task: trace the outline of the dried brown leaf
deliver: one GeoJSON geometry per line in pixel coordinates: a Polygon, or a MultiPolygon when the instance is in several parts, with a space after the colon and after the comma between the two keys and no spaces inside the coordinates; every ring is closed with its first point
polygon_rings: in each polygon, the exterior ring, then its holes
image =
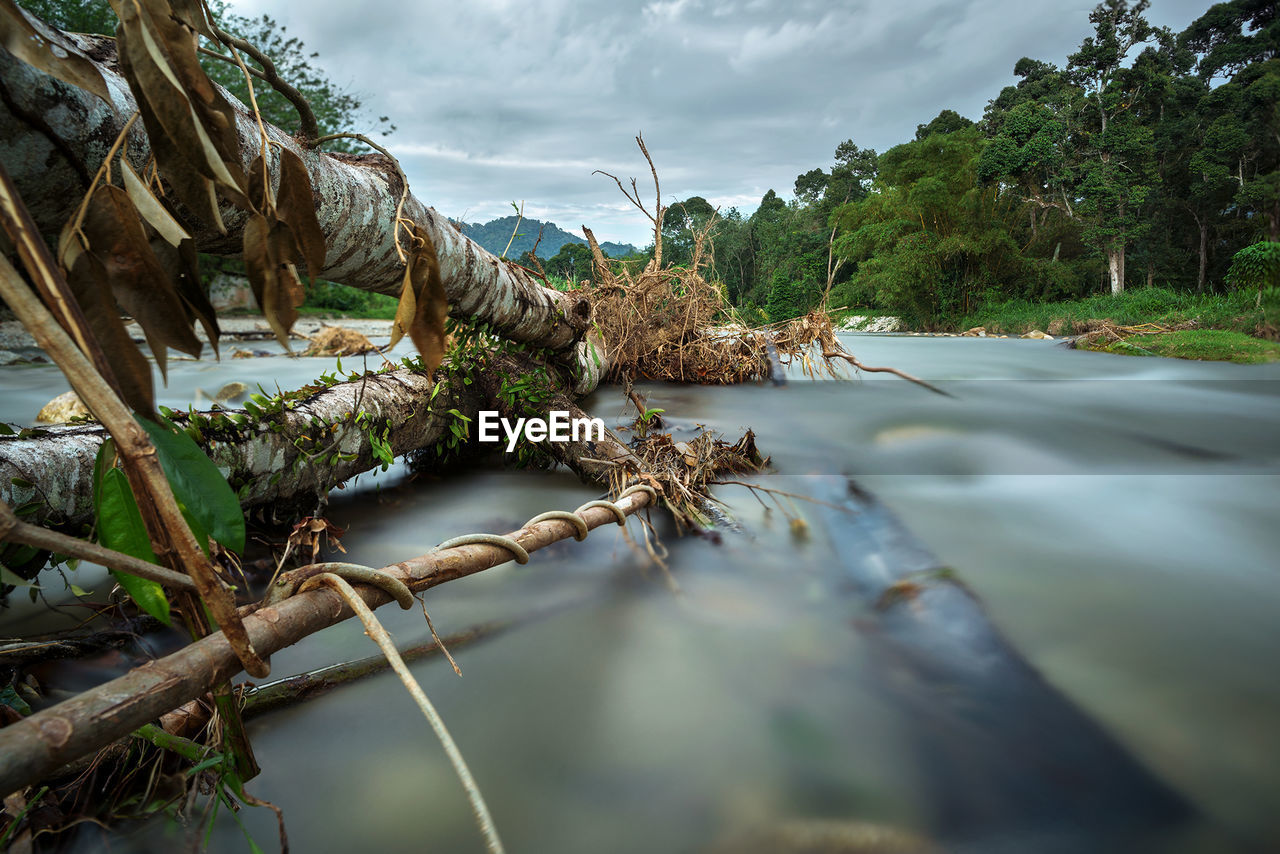
{"type": "Polygon", "coordinates": [[[400,300],[392,330],[391,346],[395,345],[406,333],[410,335],[429,373],[434,371],[442,361],[445,349],[445,333],[444,326],[448,308],[435,248],[430,236],[418,226],[414,226],[411,238],[412,247],[406,267],[400,300]]]}
{"type": "Polygon", "coordinates": [[[392,328],[388,350],[395,347],[411,327],[417,311],[417,293],[425,276],[425,267],[419,267],[415,278],[414,256],[411,255],[405,269],[402,281],[402,288],[392,328]]]}
{"type": "Polygon", "coordinates": [[[193,215],[225,234],[226,229],[222,219],[214,182],[185,164],[185,160],[179,148],[166,137],[152,135],[148,128],[152,149],[162,174],[177,200],[193,215]],[[182,164],[172,168],[166,164],[182,164]]]}
{"type": "Polygon", "coordinates": [[[247,180],[247,196],[254,211],[265,214],[273,214],[275,207],[275,200],[270,183],[266,176],[265,153],[260,153],[250,164],[247,180]]]}
{"type": "Polygon", "coordinates": [[[292,263],[296,250],[286,226],[271,221],[262,214],[253,214],[246,225],[243,236],[244,260],[251,285],[263,313],[282,345],[290,352],[289,331],[297,317],[296,309],[303,301],[305,294],[292,263]]]}
{"type": "MultiPolygon", "coordinates": [[[[213,87],[197,61],[195,32],[168,13],[150,14],[147,8],[125,0],[112,0],[121,22],[117,35],[121,67],[137,101],[162,174],[171,182],[182,201],[208,222],[222,228],[211,181],[231,203],[246,207],[243,171],[239,164],[239,146],[234,127],[234,113],[225,98],[213,87]],[[166,144],[156,144],[163,137],[166,144]]],[[[149,5],[165,5],[158,0],[149,0],[149,5]]]]}
{"type": "Polygon", "coordinates": [[[203,4],[198,0],[168,0],[173,14],[188,27],[214,42],[217,40],[206,16],[203,4]]]}
{"type": "Polygon", "coordinates": [[[152,237],[151,246],[168,279],[173,285],[181,301],[188,324],[193,326],[198,320],[204,328],[216,356],[218,355],[218,338],[220,334],[215,312],[202,287],[197,254],[193,240],[183,241],[176,249],[160,237],[152,237]]]}
{"type": "Polygon", "coordinates": [[[0,45],[21,61],[67,83],[83,88],[110,103],[109,91],[101,75],[91,61],[59,42],[60,38],[41,23],[28,19],[11,0],[0,0],[0,45]]]}
{"type": "Polygon", "coordinates": [[[131,339],[112,296],[110,278],[104,265],[89,251],[80,251],[75,254],[75,265],[67,272],[67,281],[88,322],[90,330],[104,351],[111,354],[111,365],[117,391],[128,405],[138,412],[149,417],[154,417],[154,390],[150,364],[131,339]]]}
{"type": "Polygon", "coordinates": [[[176,248],[185,240],[189,240],[190,236],[186,231],[156,197],[136,173],[126,159],[121,158],[120,163],[124,187],[139,213],[156,231],[163,238],[176,248]]]}
{"type": "Polygon", "coordinates": [[[198,357],[202,346],[190,326],[185,311],[172,282],[154,253],[140,217],[127,192],[111,184],[96,190],[87,208],[83,230],[89,241],[89,252],[96,257],[104,269],[114,298],[127,313],[134,317],[142,328],[162,374],[167,370],[167,346],[198,357]]]}
{"type": "Polygon", "coordinates": [[[327,248],[324,234],[320,227],[316,214],[316,204],[312,190],[310,176],[301,158],[289,149],[281,149],[280,154],[280,174],[278,198],[278,217],[287,224],[296,240],[301,259],[306,265],[309,276],[314,280],[321,272],[324,266],[327,248]]]}

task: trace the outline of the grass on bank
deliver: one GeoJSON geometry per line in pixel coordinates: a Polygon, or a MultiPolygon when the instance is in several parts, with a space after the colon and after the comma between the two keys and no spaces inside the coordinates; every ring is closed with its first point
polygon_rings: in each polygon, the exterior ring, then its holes
{"type": "Polygon", "coordinates": [[[326,317],[341,316],[350,318],[391,320],[395,318],[398,301],[391,296],[365,291],[339,284],[325,281],[317,281],[308,289],[306,301],[299,311],[299,315],[313,317],[326,317]]]}
{"type": "Polygon", "coordinates": [[[1280,361],[1280,342],[1264,340],[1236,331],[1212,329],[1190,329],[1158,333],[1134,335],[1119,341],[1100,340],[1091,344],[1082,339],[1077,344],[1079,348],[1124,355],[1156,356],[1209,361],[1226,361],[1243,364],[1251,364],[1280,361]]]}
{"type": "Polygon", "coordinates": [[[954,324],[957,332],[982,325],[992,334],[1020,334],[1038,329],[1057,336],[1077,334],[1086,330],[1088,320],[1106,320],[1119,327],[1147,323],[1173,326],[1194,320],[1202,327],[1252,334],[1262,320],[1262,313],[1255,305],[1255,293],[1239,291],[1224,294],[1190,294],[1154,287],[1128,290],[1119,295],[1101,294],[1078,300],[1036,304],[1023,299],[987,303],[978,310],[960,317],[954,324]]]}

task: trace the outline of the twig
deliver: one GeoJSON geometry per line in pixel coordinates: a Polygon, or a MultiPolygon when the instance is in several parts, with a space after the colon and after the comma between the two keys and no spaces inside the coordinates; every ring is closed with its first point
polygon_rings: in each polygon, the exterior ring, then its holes
{"type": "Polygon", "coordinates": [[[636,138],[637,143],[650,167],[655,186],[655,211],[651,215],[639,198],[636,178],[630,179],[632,189],[629,193],[620,180],[613,174],[600,170],[594,170],[592,174],[601,174],[613,179],[624,196],[644,214],[654,224],[655,243],[654,258],[651,263],[654,269],[662,269],[662,227],[665,211],[661,203],[660,187],[657,172],[643,139],[642,134],[638,134],[636,138]]]}
{"type": "Polygon", "coordinates": [[[319,135],[318,123],[313,110],[305,96],[293,86],[280,78],[272,60],[246,40],[234,36],[220,29],[209,14],[209,21],[212,32],[231,50],[237,48],[247,54],[262,66],[262,78],[294,105],[299,117],[299,136],[308,147],[314,146],[319,135]]]}
{"type": "Polygon", "coordinates": [[[99,564],[107,568],[124,572],[159,583],[170,588],[196,593],[196,586],[190,577],[97,544],[24,522],[16,517],[9,506],[0,499],[0,542],[8,541],[27,545],[99,564]]]}
{"type": "Polygon", "coordinates": [[[708,485],[739,485],[753,491],[760,491],[772,495],[780,495],[792,499],[797,499],[839,510],[845,509],[838,505],[809,496],[768,487],[737,480],[716,480],[707,482],[708,485]]]}
{"type": "Polygon", "coordinates": [[[501,259],[505,259],[506,254],[514,240],[523,217],[523,210],[524,202],[522,200],[517,212],[518,212],[517,221],[513,229],[512,235],[509,239],[508,243],[499,257],[501,259]]]}
{"type": "MultiPolygon", "coordinates": [[[[124,143],[130,130],[140,115],[140,111],[135,111],[122,128],[92,179],[69,225],[69,232],[73,234],[79,234],[90,202],[98,183],[105,176],[110,182],[110,174],[111,164],[116,154],[124,143]]],[[[62,250],[60,245],[58,262],[63,264],[62,250]]]]}
{"type": "MultiPolygon", "coordinates": [[[[202,46],[197,47],[199,53],[221,60],[230,64],[236,65],[237,63],[234,58],[202,46]]],[[[265,73],[256,68],[246,66],[248,73],[270,83],[265,73]]]]}
{"type": "Polygon", "coordinates": [[[887,367],[874,367],[865,365],[851,354],[833,351],[824,347],[823,352],[823,358],[827,360],[838,358],[846,360],[856,368],[868,372],[887,372],[919,385],[935,393],[949,397],[955,397],[950,393],[914,376],[895,368],[887,367]]]}

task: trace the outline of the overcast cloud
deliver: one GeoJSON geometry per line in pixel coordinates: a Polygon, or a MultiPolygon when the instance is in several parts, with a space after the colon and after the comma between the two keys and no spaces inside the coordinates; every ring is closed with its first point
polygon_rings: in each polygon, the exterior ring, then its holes
{"type": "MultiPolygon", "coordinates": [[[[1062,65],[1091,29],[1087,16],[1094,3],[1053,0],[878,0],[823,2],[752,0],[660,0],[645,2],[467,0],[463,2],[234,0],[233,9],[244,15],[270,14],[305,42],[329,77],[363,98],[371,116],[388,115],[399,129],[384,141],[401,160],[417,197],[447,215],[480,222],[511,213],[510,202],[525,200],[525,213],[576,232],[586,223],[600,239],[645,245],[651,237],[647,222],[596,169],[639,179],[643,198],[652,203],[652,185],[633,136],[641,130],[659,171],[665,201],[701,194],[716,205],[752,211],[768,188],[790,198],[795,176],[816,167],[830,168],[836,144],[846,139],[880,151],[912,138],[916,127],[947,107],[976,120],[1000,88],[1013,82],[1012,65],[1024,55],[1062,65]]],[[[1179,31],[1210,6],[1210,0],[1154,0],[1148,19],[1179,31]]]]}

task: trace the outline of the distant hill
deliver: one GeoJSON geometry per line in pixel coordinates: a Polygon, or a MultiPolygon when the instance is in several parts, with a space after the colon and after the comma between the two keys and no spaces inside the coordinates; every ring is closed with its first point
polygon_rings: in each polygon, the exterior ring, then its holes
{"type": "MultiPolygon", "coordinates": [[[[514,260],[533,247],[542,228],[542,238],[537,247],[537,255],[544,260],[556,255],[565,243],[587,244],[586,240],[563,230],[553,223],[527,218],[520,221],[518,232],[506,256],[514,260]]],[[[491,253],[498,255],[506,248],[517,222],[517,216],[507,216],[484,223],[458,223],[464,234],[491,253]]],[[[610,242],[600,243],[602,251],[611,257],[618,257],[637,251],[633,245],[610,242]]]]}

